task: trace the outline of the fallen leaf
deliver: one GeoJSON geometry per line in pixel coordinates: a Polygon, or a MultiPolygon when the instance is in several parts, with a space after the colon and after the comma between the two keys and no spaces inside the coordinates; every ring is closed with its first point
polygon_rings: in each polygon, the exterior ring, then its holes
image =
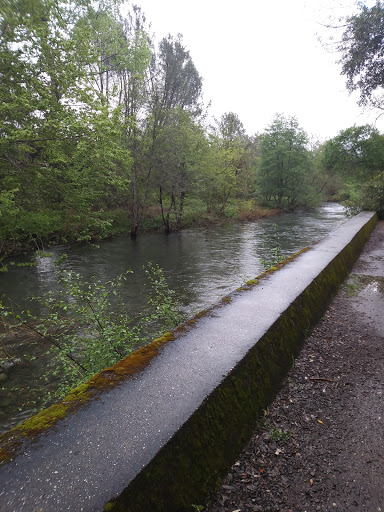
{"type": "Polygon", "coordinates": [[[313,485],[313,479],[310,479],[309,482],[312,487],[313,485]]]}
{"type": "Polygon", "coordinates": [[[323,421],[318,419],[317,421],[321,424],[323,424],[323,421]]]}
{"type": "Polygon", "coordinates": [[[259,467],[259,472],[262,473],[264,473],[264,469],[260,468],[259,467]]]}

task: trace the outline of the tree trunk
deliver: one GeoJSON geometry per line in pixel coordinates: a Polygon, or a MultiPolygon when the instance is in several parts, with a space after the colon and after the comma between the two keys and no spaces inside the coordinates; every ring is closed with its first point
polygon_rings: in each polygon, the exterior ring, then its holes
{"type": "Polygon", "coordinates": [[[185,192],[181,192],[179,200],[179,205],[177,209],[176,210],[176,226],[178,230],[181,229],[182,220],[183,208],[184,206],[185,192]]]}

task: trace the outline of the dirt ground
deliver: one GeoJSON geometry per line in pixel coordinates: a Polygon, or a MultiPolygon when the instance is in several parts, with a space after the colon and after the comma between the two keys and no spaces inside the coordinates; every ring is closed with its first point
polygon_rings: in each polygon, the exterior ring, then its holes
{"type": "Polygon", "coordinates": [[[211,498],[204,508],[204,512],[242,512],[357,511],[384,512],[384,229],[384,221],[380,221],[347,281],[343,286],[320,322],[309,337],[276,398],[267,411],[257,430],[222,483],[221,489],[211,498]]]}

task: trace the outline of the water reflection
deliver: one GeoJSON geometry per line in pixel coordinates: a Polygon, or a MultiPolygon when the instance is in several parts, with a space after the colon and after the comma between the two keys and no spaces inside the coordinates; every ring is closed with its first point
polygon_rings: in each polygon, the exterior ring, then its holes
{"type": "MultiPolygon", "coordinates": [[[[139,310],[143,304],[143,292],[145,281],[142,266],[149,261],[162,267],[170,287],[176,290],[186,313],[190,315],[217,301],[223,296],[237,288],[244,280],[254,277],[264,270],[260,259],[270,259],[271,249],[278,244],[283,254],[289,255],[318,240],[346,220],[343,207],[333,203],[327,203],[309,212],[296,212],[252,222],[189,229],[166,236],[162,233],[144,234],[133,240],[128,237],[121,237],[100,243],[99,247],[81,244],[70,247],[55,247],[49,250],[53,257],[38,257],[36,267],[25,267],[9,266],[9,272],[0,275],[0,292],[12,298],[16,304],[23,305],[31,295],[42,295],[58,287],[58,281],[54,261],[67,252],[68,256],[62,267],[77,272],[87,281],[93,276],[103,280],[109,280],[130,268],[134,271],[124,289],[124,299],[132,309],[139,310]],[[278,231],[273,227],[277,223],[278,231]]],[[[26,412],[18,411],[20,401],[25,399],[27,391],[36,399],[36,386],[41,383],[41,376],[48,361],[43,356],[45,347],[40,346],[39,357],[34,365],[27,364],[19,365],[7,374],[7,382],[1,382],[0,401],[0,427],[7,428],[21,420],[26,412]]],[[[33,348],[16,340],[15,347],[20,346],[19,357],[33,348]]],[[[32,256],[16,258],[16,262],[31,262],[32,256]]]]}
{"type": "Polygon", "coordinates": [[[144,284],[142,266],[149,261],[162,267],[170,285],[181,295],[184,306],[190,312],[217,301],[221,296],[237,287],[244,278],[252,278],[263,270],[260,258],[268,259],[272,248],[279,244],[283,253],[289,255],[319,239],[346,219],[342,205],[327,203],[311,212],[291,213],[247,223],[189,229],[166,236],[162,233],[144,234],[134,240],[124,237],[102,242],[97,248],[86,244],[70,247],[57,247],[50,249],[53,258],[37,258],[37,267],[27,268],[10,267],[10,271],[0,276],[1,291],[18,303],[22,303],[30,295],[42,295],[57,286],[56,266],[52,263],[64,253],[69,253],[63,268],[77,272],[87,280],[94,276],[102,280],[109,280],[128,269],[132,269],[133,273],[124,291],[125,300],[138,309],[141,305],[140,294],[144,284]],[[278,224],[278,238],[273,225],[278,224]]]}

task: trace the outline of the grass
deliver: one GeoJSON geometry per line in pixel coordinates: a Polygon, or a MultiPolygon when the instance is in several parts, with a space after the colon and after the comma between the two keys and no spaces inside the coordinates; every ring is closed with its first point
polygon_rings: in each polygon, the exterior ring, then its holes
{"type": "Polygon", "coordinates": [[[268,434],[270,438],[274,441],[279,442],[288,442],[292,436],[292,432],[290,431],[286,431],[277,427],[273,427],[269,430],[268,434]]]}
{"type": "Polygon", "coordinates": [[[358,276],[352,276],[345,284],[347,296],[352,297],[352,296],[356,296],[359,288],[358,276]]]}

